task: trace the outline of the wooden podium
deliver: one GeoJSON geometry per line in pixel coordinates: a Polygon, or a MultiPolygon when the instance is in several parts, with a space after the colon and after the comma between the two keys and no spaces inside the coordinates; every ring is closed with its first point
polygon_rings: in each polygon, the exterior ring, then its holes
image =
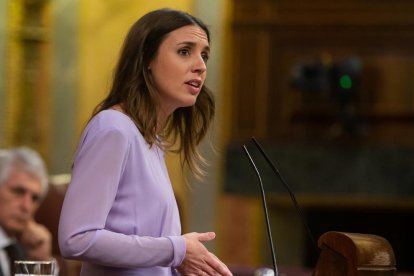
{"type": "Polygon", "coordinates": [[[391,276],[396,275],[396,264],[393,249],[387,240],[379,236],[367,234],[350,233],[330,231],[322,235],[318,241],[318,246],[321,250],[319,258],[312,276],[391,276]]]}

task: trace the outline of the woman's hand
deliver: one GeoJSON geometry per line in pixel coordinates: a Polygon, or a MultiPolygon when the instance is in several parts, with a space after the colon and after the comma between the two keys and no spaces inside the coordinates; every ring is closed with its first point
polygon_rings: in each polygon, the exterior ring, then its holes
{"type": "Polygon", "coordinates": [[[213,240],[215,237],[215,232],[208,232],[206,233],[192,233],[184,234],[183,237],[186,243],[186,254],[182,263],[178,268],[178,270],[182,275],[191,276],[207,275],[228,276],[232,276],[232,274],[225,264],[220,261],[217,257],[206,249],[202,242],[213,240]]]}

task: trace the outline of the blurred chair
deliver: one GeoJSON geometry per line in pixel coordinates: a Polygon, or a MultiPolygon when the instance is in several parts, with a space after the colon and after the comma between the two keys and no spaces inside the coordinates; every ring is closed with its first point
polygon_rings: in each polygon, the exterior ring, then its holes
{"type": "Polygon", "coordinates": [[[50,177],[49,191],[36,214],[36,221],[46,226],[52,234],[52,252],[59,264],[60,270],[60,276],[74,276],[80,274],[80,262],[62,258],[60,252],[58,244],[58,227],[60,214],[66,190],[70,180],[70,175],[65,174],[63,175],[54,175],[50,177]]]}

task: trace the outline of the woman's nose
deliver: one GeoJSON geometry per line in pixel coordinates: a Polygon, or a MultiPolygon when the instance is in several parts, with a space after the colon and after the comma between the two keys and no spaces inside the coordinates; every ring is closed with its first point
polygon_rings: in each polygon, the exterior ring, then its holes
{"type": "Polygon", "coordinates": [[[204,57],[197,57],[195,61],[194,60],[193,70],[191,71],[201,74],[205,72],[206,72],[207,69],[205,61],[203,58],[204,57]]]}

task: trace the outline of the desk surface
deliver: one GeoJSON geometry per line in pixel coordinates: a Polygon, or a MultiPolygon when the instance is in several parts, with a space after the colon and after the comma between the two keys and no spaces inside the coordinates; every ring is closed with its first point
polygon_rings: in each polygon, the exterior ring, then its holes
{"type": "MultiPolygon", "coordinates": [[[[313,269],[308,268],[288,267],[283,267],[283,266],[278,268],[279,270],[279,276],[310,276],[312,275],[313,269]]],[[[230,270],[232,271],[233,275],[234,276],[254,276],[254,274],[255,268],[250,267],[234,266],[230,266],[230,270]]],[[[414,272],[397,272],[397,276],[414,276],[414,272]]]]}
{"type": "MultiPolygon", "coordinates": [[[[305,268],[284,267],[279,267],[279,276],[311,276],[312,272],[312,270],[305,268]]],[[[231,272],[232,270],[233,276],[254,276],[254,273],[256,268],[249,267],[235,266],[231,266],[230,268],[231,272]]]]}

